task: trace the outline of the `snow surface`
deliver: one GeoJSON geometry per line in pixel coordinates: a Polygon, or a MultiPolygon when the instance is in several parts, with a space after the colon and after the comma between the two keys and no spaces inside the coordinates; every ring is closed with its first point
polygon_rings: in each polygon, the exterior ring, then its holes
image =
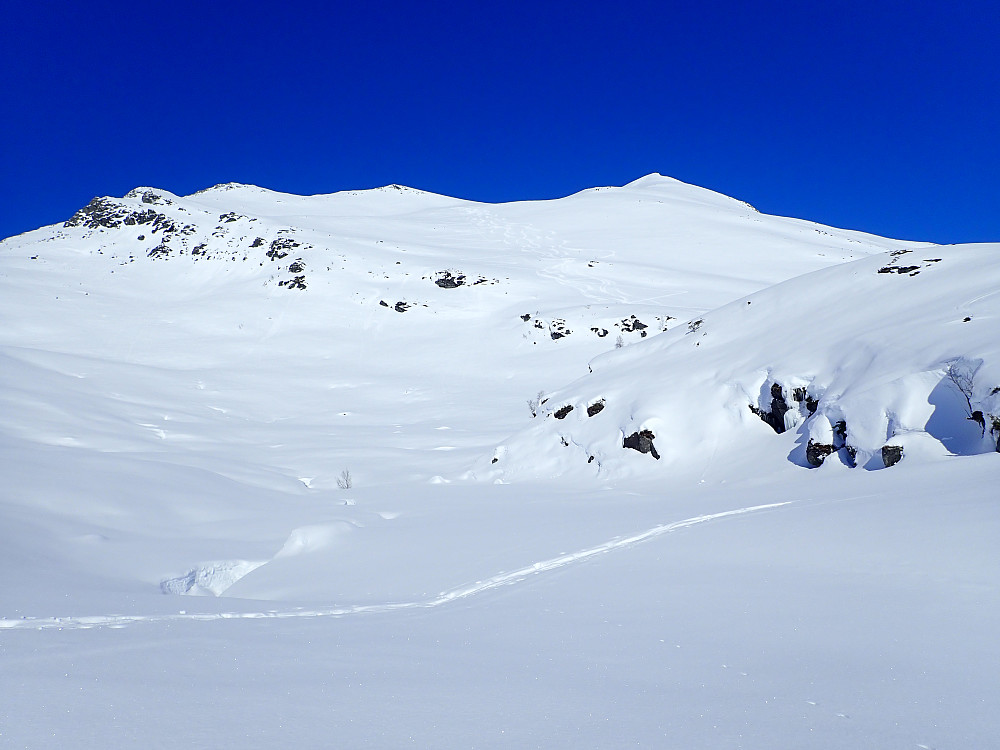
{"type": "Polygon", "coordinates": [[[0,241],[0,675],[0,745],[12,747],[620,747],[693,748],[990,747],[1000,735],[997,456],[991,417],[1000,414],[999,245],[941,247],[882,238],[759,213],[745,203],[656,174],[618,188],[595,188],[557,201],[479,204],[401,187],[304,197],[229,183],[184,198],[150,187],[98,202],[66,223],[0,241]],[[776,386],[787,406],[780,435],[758,416],[770,409],[776,386]],[[623,447],[627,436],[648,430],[660,458],[623,447]],[[806,460],[809,443],[832,446],[819,469],[806,460]],[[900,447],[902,460],[884,469],[882,446],[900,447]]]}

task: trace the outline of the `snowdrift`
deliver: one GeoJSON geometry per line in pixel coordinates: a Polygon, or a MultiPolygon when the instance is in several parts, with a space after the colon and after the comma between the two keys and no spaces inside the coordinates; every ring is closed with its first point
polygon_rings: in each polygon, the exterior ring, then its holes
{"type": "Polygon", "coordinates": [[[903,461],[995,451],[1000,437],[1000,291],[1000,245],[964,245],[893,251],[804,275],[733,302],[663,334],[593,359],[589,374],[570,385],[546,395],[531,426],[506,441],[478,465],[477,476],[503,480],[585,473],[607,478],[702,470],[713,459],[720,469],[748,455],[777,451],[799,466],[817,467],[831,462],[877,470],[903,461]]]}

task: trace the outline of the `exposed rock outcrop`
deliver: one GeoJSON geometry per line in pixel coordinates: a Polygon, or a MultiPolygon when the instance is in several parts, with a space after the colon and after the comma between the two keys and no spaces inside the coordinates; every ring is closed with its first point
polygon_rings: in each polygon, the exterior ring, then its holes
{"type": "Polygon", "coordinates": [[[886,445],[881,448],[881,456],[883,464],[886,468],[890,467],[898,463],[903,458],[903,450],[902,446],[886,445]]]}
{"type": "Polygon", "coordinates": [[[817,443],[810,439],[807,444],[806,453],[807,462],[814,467],[818,467],[822,465],[827,456],[835,452],[836,448],[831,444],[827,444],[817,443]]]}
{"type": "Polygon", "coordinates": [[[771,401],[769,410],[764,410],[751,404],[749,408],[777,433],[780,434],[786,430],[784,418],[790,407],[785,400],[784,394],[781,385],[777,383],[773,383],[770,389],[771,401]]]}
{"type": "Polygon", "coordinates": [[[655,460],[659,460],[660,456],[656,450],[653,442],[655,435],[649,430],[642,430],[625,437],[622,444],[624,448],[632,449],[644,454],[651,454],[655,460]]]}

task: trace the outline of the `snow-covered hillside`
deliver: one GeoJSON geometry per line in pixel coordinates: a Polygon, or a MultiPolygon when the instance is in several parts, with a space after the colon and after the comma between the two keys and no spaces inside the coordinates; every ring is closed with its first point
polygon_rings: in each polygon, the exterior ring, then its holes
{"type": "Polygon", "coordinates": [[[934,458],[999,450],[1000,428],[1000,245],[903,249],[807,274],[735,301],[675,328],[644,346],[628,347],[593,360],[590,373],[570,386],[547,395],[535,424],[497,449],[490,463],[497,467],[487,474],[510,478],[525,473],[551,477],[568,471],[617,476],[635,473],[718,472],[750,452],[757,461],[760,445],[768,441],[798,466],[821,466],[833,454],[845,465],[879,470],[906,457],[934,458]]]}
{"type": "Polygon", "coordinates": [[[9,688],[0,704],[0,739],[15,747],[341,746],[350,747],[980,747],[995,738],[1000,509],[992,495],[998,472],[1000,245],[942,246],[887,239],[759,213],[744,202],[651,174],[624,187],[595,188],[555,201],[481,204],[401,187],[303,197],[232,183],[181,197],[153,187],[95,200],[64,222],[0,241],[0,670],[9,688]]]}

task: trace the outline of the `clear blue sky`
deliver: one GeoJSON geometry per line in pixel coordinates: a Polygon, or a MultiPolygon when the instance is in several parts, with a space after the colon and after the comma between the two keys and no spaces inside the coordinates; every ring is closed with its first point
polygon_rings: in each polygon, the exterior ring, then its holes
{"type": "Polygon", "coordinates": [[[185,194],[219,182],[239,181],[294,193],[318,193],[396,183],[484,202],[559,197],[593,185],[622,184],[654,170],[749,201],[761,210],[897,237],[947,242],[1000,240],[1000,17],[994,2],[623,2],[297,2],[85,2],[7,3],[0,52],[0,237],[63,220],[95,195],[120,195],[141,184],[185,194]]]}

